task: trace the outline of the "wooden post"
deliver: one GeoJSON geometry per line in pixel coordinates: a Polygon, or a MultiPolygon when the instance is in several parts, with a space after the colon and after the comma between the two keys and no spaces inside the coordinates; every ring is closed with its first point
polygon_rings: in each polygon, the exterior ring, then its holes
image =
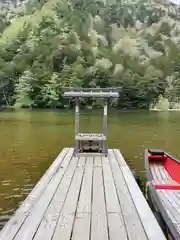
{"type": "Polygon", "coordinates": [[[104,142],[104,153],[107,154],[108,153],[107,138],[107,130],[108,132],[107,127],[107,101],[105,98],[104,103],[104,124],[103,122],[104,128],[104,134],[106,138],[106,140],[104,142]]]}
{"type": "MultiPolygon", "coordinates": [[[[75,138],[79,133],[79,98],[76,98],[75,103],[75,138]]],[[[78,140],[75,140],[75,154],[78,153],[79,143],[78,145],[78,140]]]]}

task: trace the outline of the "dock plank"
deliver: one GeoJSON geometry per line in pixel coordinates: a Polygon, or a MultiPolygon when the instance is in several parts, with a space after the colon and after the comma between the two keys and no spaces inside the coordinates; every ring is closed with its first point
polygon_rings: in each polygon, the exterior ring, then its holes
{"type": "Polygon", "coordinates": [[[140,220],[131,196],[128,189],[124,179],[123,175],[116,159],[116,155],[112,156],[111,155],[110,162],[111,168],[112,170],[116,188],[120,204],[123,214],[129,240],[135,240],[133,239],[140,240],[146,240],[148,239],[145,232],[144,233],[144,229],[140,220]]]}
{"type": "Polygon", "coordinates": [[[89,213],[77,213],[76,216],[74,224],[72,239],[73,240],[89,240],[90,238],[90,228],[91,214],[89,213]]]}
{"type": "Polygon", "coordinates": [[[92,185],[93,167],[93,157],[87,157],[87,158],[83,180],[80,195],[77,209],[77,213],[90,213],[91,211],[91,205],[92,185]]]}
{"type": "Polygon", "coordinates": [[[91,206],[92,192],[92,188],[93,164],[93,157],[87,157],[87,158],[84,175],[79,199],[78,203],[77,210],[74,223],[74,227],[72,237],[73,240],[89,240],[90,236],[90,231],[91,211],[91,206]]]}
{"type": "Polygon", "coordinates": [[[54,234],[52,238],[52,240],[60,240],[58,239],[68,240],[70,239],[71,233],[73,229],[74,220],[77,207],[78,199],[81,188],[84,171],[84,168],[80,167],[77,167],[74,174],[72,182],[65,201],[63,208],[58,220],[57,225],[55,229],[54,234]]]}
{"type": "Polygon", "coordinates": [[[85,156],[81,156],[80,158],[79,156],[79,160],[77,166],[78,167],[84,167],[85,166],[86,158],[85,156]]]}
{"type": "MultiPolygon", "coordinates": [[[[64,166],[59,168],[54,174],[54,175],[51,181],[46,188],[41,197],[36,203],[33,208],[33,210],[25,221],[21,228],[21,231],[18,232],[14,239],[17,240],[28,240],[33,238],[41,221],[43,217],[44,213],[49,205],[56,191],[59,184],[59,183],[63,177],[66,169],[71,161],[70,161],[72,157],[72,153],[71,151],[67,153],[64,163],[64,166]]],[[[75,163],[74,166],[75,168],[75,163]]]]}
{"type": "Polygon", "coordinates": [[[92,209],[92,213],[91,232],[91,240],[108,240],[107,218],[106,214],[106,210],[104,193],[103,182],[102,169],[100,168],[95,167],[94,169],[93,180],[93,190],[92,209]]]}
{"type": "Polygon", "coordinates": [[[109,161],[107,157],[103,157],[102,159],[103,175],[104,182],[105,196],[106,202],[107,216],[108,220],[109,236],[110,240],[116,240],[120,235],[122,239],[127,239],[127,235],[125,226],[121,210],[120,208],[116,190],[112,173],[109,161]]]}
{"type": "Polygon", "coordinates": [[[109,239],[112,240],[120,240],[118,239],[126,240],[128,239],[127,234],[123,220],[122,213],[108,213],[108,219],[109,235],[109,239]]]}
{"type": "Polygon", "coordinates": [[[50,205],[48,207],[39,226],[33,239],[34,240],[44,239],[49,240],[51,239],[55,229],[59,216],[63,206],[65,200],[72,181],[73,176],[76,168],[76,164],[78,163],[78,158],[74,157],[73,158],[62,180],[59,185],[57,190],[52,200],[50,205]]]}
{"type": "Polygon", "coordinates": [[[118,162],[120,166],[120,167],[127,166],[127,164],[123,157],[121,153],[118,149],[113,149],[112,151],[116,158],[116,159],[118,162]]]}
{"type": "Polygon", "coordinates": [[[102,165],[102,161],[101,163],[102,157],[98,156],[95,156],[94,159],[94,166],[97,167],[101,167],[102,165]]]}
{"type": "Polygon", "coordinates": [[[103,173],[104,185],[105,191],[106,205],[108,214],[109,213],[121,213],[121,212],[117,195],[116,189],[115,187],[113,178],[112,173],[110,166],[109,161],[107,157],[103,157],[102,159],[103,173]]]}
{"type": "Polygon", "coordinates": [[[67,153],[73,154],[73,149],[65,148],[58,156],[53,163],[40,180],[36,185],[28,196],[19,208],[8,222],[0,233],[0,239],[3,240],[10,240],[14,239],[15,236],[26,219],[31,211],[34,205],[38,200],[49,183],[59,167],[60,167],[67,153]]]}

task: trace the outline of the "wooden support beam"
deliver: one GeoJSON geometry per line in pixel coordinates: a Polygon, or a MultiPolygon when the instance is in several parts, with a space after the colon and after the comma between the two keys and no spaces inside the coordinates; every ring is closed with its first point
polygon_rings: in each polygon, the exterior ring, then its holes
{"type": "Polygon", "coordinates": [[[107,139],[107,130],[108,132],[107,127],[107,100],[104,100],[104,120],[103,124],[104,128],[104,135],[106,138],[106,140],[104,142],[104,149],[103,149],[105,154],[109,153],[108,152],[107,139]]]}
{"type": "Polygon", "coordinates": [[[75,105],[75,153],[74,151],[75,154],[78,153],[78,141],[76,140],[76,136],[78,136],[79,132],[79,98],[76,98],[75,105]]]}

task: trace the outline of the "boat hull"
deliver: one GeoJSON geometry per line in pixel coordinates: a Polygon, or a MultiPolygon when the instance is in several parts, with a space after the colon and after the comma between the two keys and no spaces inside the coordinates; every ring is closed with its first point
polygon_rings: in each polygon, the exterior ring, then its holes
{"type": "Polygon", "coordinates": [[[153,205],[160,213],[167,227],[174,239],[180,239],[180,227],[179,229],[180,221],[180,173],[180,164],[179,160],[178,160],[162,150],[146,149],[145,152],[145,165],[147,182],[148,196],[153,205]]]}

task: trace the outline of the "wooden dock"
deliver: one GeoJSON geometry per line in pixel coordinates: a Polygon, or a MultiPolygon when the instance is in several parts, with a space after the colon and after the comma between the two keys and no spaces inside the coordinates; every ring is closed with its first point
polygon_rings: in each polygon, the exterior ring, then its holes
{"type": "Polygon", "coordinates": [[[107,158],[100,154],[94,154],[88,153],[84,155],[73,156],[74,149],[70,148],[65,148],[53,163],[20,207],[2,230],[0,234],[0,240],[84,240],[158,240],[164,240],[165,238],[158,224],[145,199],[131,173],[119,150],[109,149],[107,158]]]}

